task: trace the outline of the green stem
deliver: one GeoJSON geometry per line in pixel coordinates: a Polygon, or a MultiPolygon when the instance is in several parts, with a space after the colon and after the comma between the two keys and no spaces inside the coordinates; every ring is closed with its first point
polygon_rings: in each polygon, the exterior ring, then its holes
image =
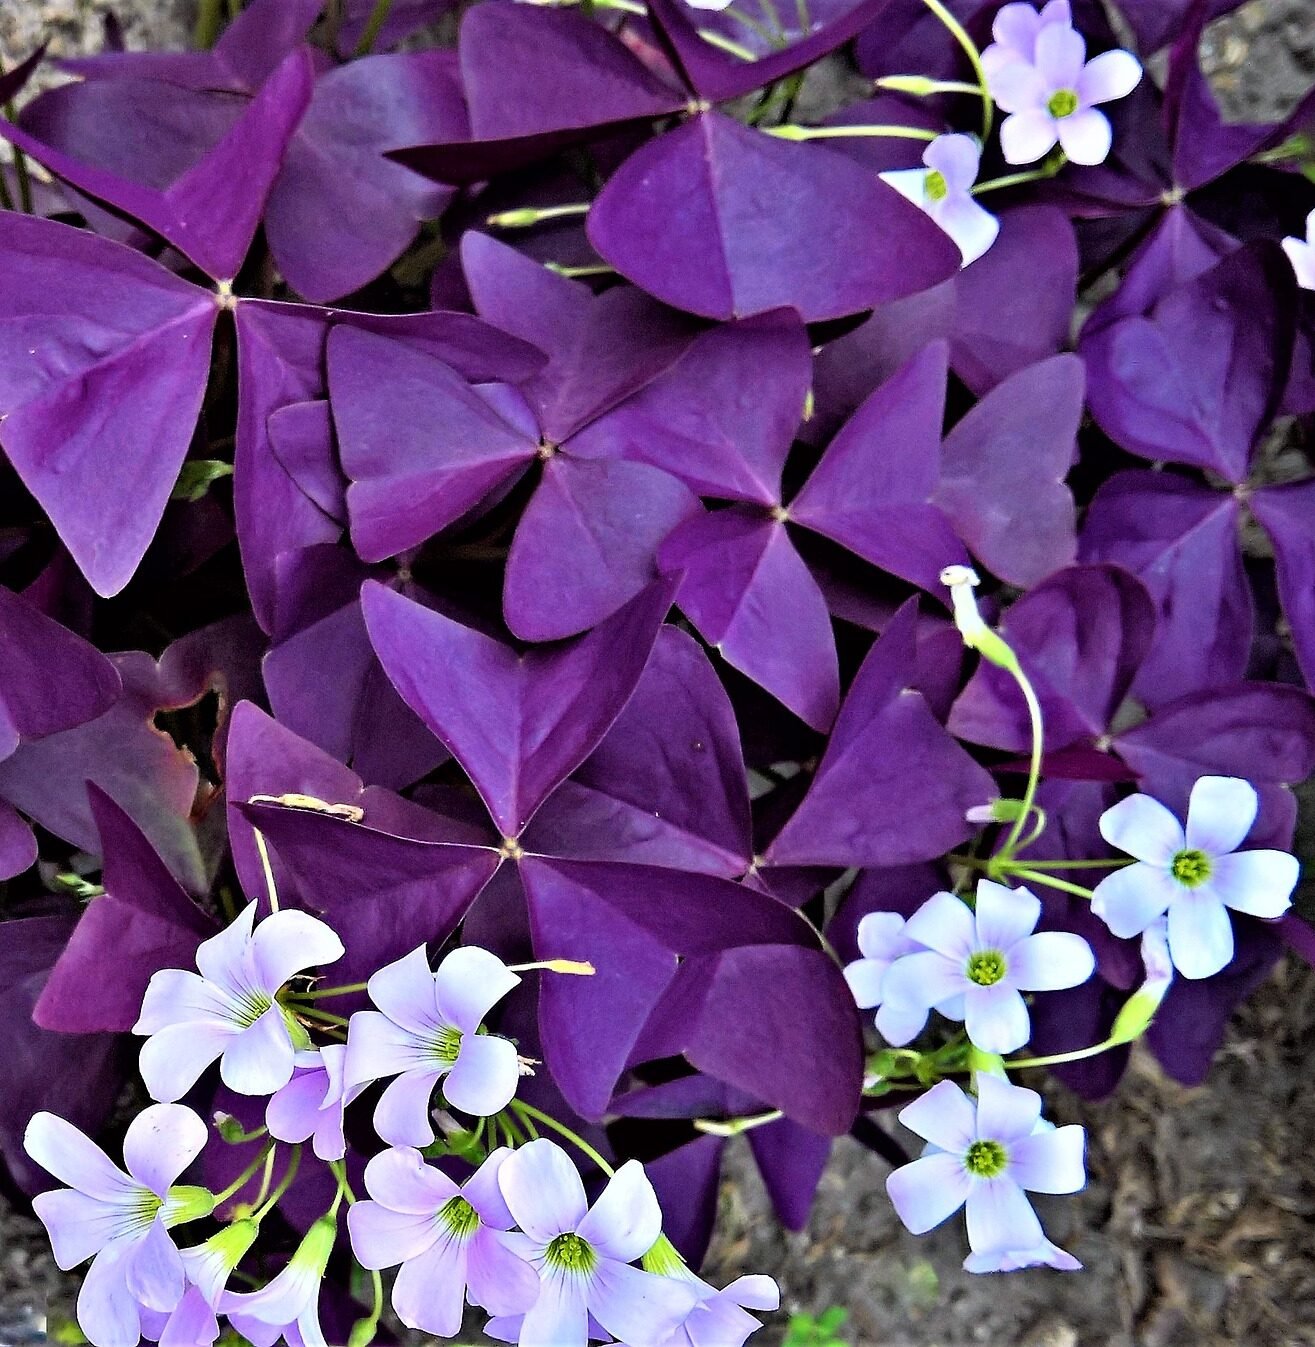
{"type": "Polygon", "coordinates": [[[750,17],[731,7],[722,12],[759,37],[770,46],[777,49],[781,44],[779,38],[771,32],[769,28],[750,17]]]}
{"type": "Polygon", "coordinates": [[[1022,807],[1012,826],[1000,853],[1007,860],[1011,860],[1033,806],[1039,783],[1044,741],[1044,731],[1041,707],[1033,686],[1015,657],[1005,667],[1020,688],[1028,709],[1032,740],[1027,784],[1022,799],[1022,807]]]}
{"type": "Polygon", "coordinates": [[[514,1099],[510,1107],[523,1117],[527,1116],[556,1132],[574,1145],[584,1154],[593,1161],[604,1174],[611,1178],[616,1172],[605,1158],[592,1146],[565,1125],[534,1107],[518,1099],[514,1099]]]}
{"type": "Polygon", "coordinates": [[[1022,869],[1033,870],[1056,870],[1118,868],[1135,863],[1131,858],[1111,858],[1102,860],[1069,860],[1035,861],[1027,859],[1009,863],[1002,868],[1011,871],[1022,869]]]}
{"type": "Polygon", "coordinates": [[[929,143],[937,138],[938,133],[920,128],[882,124],[808,127],[791,124],[786,124],[767,129],[766,134],[793,141],[835,138],[884,138],[911,139],[929,143]]]}
{"type": "Polygon", "coordinates": [[[238,1192],[249,1183],[256,1173],[276,1148],[276,1142],[270,1141],[236,1180],[215,1197],[215,1203],[216,1209],[229,1200],[238,1192]]]}
{"type": "Polygon", "coordinates": [[[569,266],[554,262],[549,262],[544,264],[548,269],[563,277],[572,278],[579,278],[615,274],[615,269],[608,264],[598,264],[574,266],[569,266]]]}
{"type": "Polygon", "coordinates": [[[368,983],[364,982],[348,984],[316,989],[298,994],[294,999],[300,1002],[354,994],[367,990],[368,983]]]}
{"type": "Polygon", "coordinates": [[[1108,1039],[1098,1044],[1084,1049],[1038,1057],[1012,1060],[1005,1063],[1008,1070],[1053,1066],[1087,1059],[1101,1054],[1116,1047],[1124,1045],[1128,1040],[1108,1039]]]}
{"type": "Polygon", "coordinates": [[[252,1218],[258,1224],[273,1209],[295,1180],[299,1168],[302,1148],[300,1145],[292,1147],[285,1173],[273,1191],[258,1209],[252,1218]]]}
{"type": "Polygon", "coordinates": [[[781,1110],[776,1109],[758,1115],[736,1118],[724,1122],[708,1119],[694,1119],[693,1124],[696,1129],[707,1134],[725,1137],[732,1137],[779,1120],[785,1116],[781,1110]]]}
{"type": "Polygon", "coordinates": [[[1058,879],[1045,873],[1024,868],[1011,868],[1008,873],[1017,878],[1049,887],[1090,900],[1094,897],[1093,890],[1058,879]]]}
{"type": "Polygon", "coordinates": [[[355,1205],[357,1198],[347,1177],[345,1161],[331,1161],[327,1163],[338,1185],[338,1201],[345,1197],[349,1206],[355,1205]]]}
{"type": "Polygon", "coordinates": [[[222,27],[224,17],[222,0],[200,0],[193,38],[194,45],[199,49],[208,50],[214,46],[222,27]]]}
{"type": "Polygon", "coordinates": [[[927,7],[948,30],[968,57],[978,81],[978,89],[983,100],[983,112],[982,129],[983,139],[989,138],[993,124],[994,104],[989,91],[987,79],[980,52],[970,36],[959,21],[940,0],[923,0],[927,7]]]}
{"type": "Polygon", "coordinates": [[[353,53],[357,57],[362,57],[370,53],[391,11],[393,0],[375,0],[364,29],[353,53]]]}
{"type": "Polygon", "coordinates": [[[1056,176],[1059,167],[1052,168],[1047,166],[1040,169],[1022,171],[980,183],[971,188],[971,195],[979,195],[1036,181],[1047,180],[1056,176]]]}
{"type": "Polygon", "coordinates": [[[279,911],[279,901],[271,862],[266,842],[262,832],[257,828],[253,828],[254,837],[261,863],[271,913],[279,911]]]}
{"type": "Polygon", "coordinates": [[[12,196],[9,190],[7,181],[3,171],[3,165],[0,165],[0,208],[10,211],[14,211],[14,204],[12,196]]]}
{"type": "Polygon", "coordinates": [[[757,55],[750,49],[712,29],[698,29],[698,35],[709,45],[715,47],[748,62],[753,62],[758,59],[757,55]]]}
{"type": "Polygon", "coordinates": [[[293,1004],[293,1008],[298,1015],[309,1017],[324,1023],[340,1027],[346,1027],[350,1024],[348,1018],[321,1010],[317,1007],[298,1005],[293,1004]]]}
{"type": "Polygon", "coordinates": [[[874,82],[876,88],[909,94],[916,97],[928,97],[944,93],[961,93],[979,97],[983,96],[982,88],[978,85],[962,81],[930,79],[926,77],[909,75],[896,75],[879,78],[874,82]]]}

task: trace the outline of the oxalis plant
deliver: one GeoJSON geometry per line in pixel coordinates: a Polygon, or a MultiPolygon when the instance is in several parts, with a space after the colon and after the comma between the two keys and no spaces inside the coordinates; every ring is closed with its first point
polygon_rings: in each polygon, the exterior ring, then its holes
{"type": "MultiPolygon", "coordinates": [[[[748,1144],[782,1222],[802,1229],[835,1138],[853,1137],[911,1232],[965,1216],[968,1272],[1081,1266],[1043,1232],[1028,1195],[1077,1193],[1087,1181],[1084,1130],[1043,1116],[1045,1071],[1087,1099],[1113,1092],[1139,1040],[1179,1082],[1200,1083],[1234,1010],[1290,947],[1310,960],[1315,938],[1294,912],[1293,787],[1315,768],[1315,479],[1299,446],[1315,404],[1310,300],[1315,283],[1315,99],[1278,125],[1225,123],[1197,62],[1204,27],[1229,1],[764,0],[474,4],[452,17],[444,0],[205,3],[193,53],[106,52],[53,63],[69,80],[27,97],[42,52],[0,79],[12,160],[0,169],[0,1162],[46,1226],[60,1267],[85,1269],[76,1318],[94,1346],[387,1342],[389,1316],[438,1340],[477,1330],[524,1347],[740,1347],[782,1299],[766,1272],[717,1286],[701,1278],[727,1146],[748,1144]],[[1141,64],[1169,44],[1160,88],[1141,64]]],[[[841,1308],[796,1330],[829,1337],[841,1308]]]]}

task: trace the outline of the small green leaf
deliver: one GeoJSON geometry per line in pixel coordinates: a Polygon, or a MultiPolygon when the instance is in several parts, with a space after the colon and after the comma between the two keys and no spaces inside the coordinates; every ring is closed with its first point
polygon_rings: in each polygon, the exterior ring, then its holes
{"type": "Polygon", "coordinates": [[[177,482],[171,494],[171,499],[192,502],[198,501],[206,495],[213,483],[233,474],[233,465],[222,460],[204,459],[190,459],[184,462],[177,482]]]}

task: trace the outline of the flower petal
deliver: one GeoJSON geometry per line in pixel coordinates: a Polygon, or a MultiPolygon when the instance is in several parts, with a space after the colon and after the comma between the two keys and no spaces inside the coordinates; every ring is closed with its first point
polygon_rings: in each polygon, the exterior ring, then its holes
{"type": "Polygon", "coordinates": [[[1036,1266],[1047,1266],[1062,1271],[1080,1271],[1083,1265],[1074,1257],[1048,1240],[1044,1240],[1042,1245],[1032,1249],[969,1255],[962,1266],[970,1273],[1010,1272],[1036,1266]]]}
{"type": "Polygon", "coordinates": [[[467,1252],[468,1295],[471,1301],[494,1315],[520,1314],[526,1312],[534,1303],[539,1293],[539,1276],[534,1267],[518,1255],[499,1231],[485,1227],[478,1230],[468,1243],[467,1252]]]}
{"type": "Polygon", "coordinates": [[[214,1022],[227,1023],[232,1017],[232,1002],[218,987],[192,972],[179,969],[162,969],[152,975],[143,999],[141,1010],[132,1033],[150,1035],[176,1023],[214,1022]]]}
{"type": "Polygon", "coordinates": [[[444,1082],[444,1095],[450,1106],[477,1117],[493,1116],[507,1106],[515,1095],[519,1082],[519,1066],[516,1046],[509,1040],[496,1035],[465,1033],[462,1038],[458,1056],[444,1082]]]}
{"type": "Polygon", "coordinates": [[[33,1209],[46,1228],[57,1265],[67,1272],[101,1251],[113,1238],[121,1220],[120,1208],[112,1204],[71,1189],[59,1189],[39,1194],[32,1200],[33,1209]]]}
{"type": "Polygon", "coordinates": [[[513,1228],[515,1221],[506,1205],[498,1180],[501,1168],[513,1152],[506,1146],[491,1151],[475,1173],[462,1185],[461,1194],[479,1215],[482,1223],[496,1230],[507,1231],[513,1228]]]}
{"type": "Polygon", "coordinates": [[[1003,112],[1018,115],[1025,115],[1037,112],[1043,113],[1046,94],[1045,82],[1033,66],[1022,60],[1005,63],[992,73],[989,87],[994,100],[1003,112]]]}
{"type": "MultiPolygon", "coordinates": [[[[374,1011],[360,1011],[350,1019],[344,1076],[347,1087],[351,1088],[406,1071],[422,1069],[432,1061],[425,1039],[414,1030],[395,1021],[389,1015],[374,1011]]],[[[436,1033],[438,1029],[431,1027],[427,1032],[436,1033]]]]}
{"type": "Polygon", "coordinates": [[[345,951],[341,939],[325,922],[299,910],[282,910],[268,916],[256,927],[252,940],[252,953],[262,989],[272,995],[297,972],[331,964],[343,957],[345,951]]]}
{"type": "Polygon", "coordinates": [[[627,1263],[638,1260],[656,1241],[662,1229],[662,1215],[656,1195],[643,1167],[638,1161],[628,1160],[609,1181],[606,1187],[578,1228],[579,1235],[593,1245],[601,1255],[627,1263]]]}
{"type": "Polygon", "coordinates": [[[1001,1054],[1012,1052],[1025,1045],[1030,1035],[1030,1017],[1021,993],[1005,981],[991,986],[969,985],[965,992],[965,1028],[972,1044],[984,1051],[1001,1054]]]}
{"type": "Polygon", "coordinates": [[[921,945],[944,955],[957,963],[964,964],[976,947],[976,929],[973,912],[961,899],[947,892],[939,892],[924,902],[910,918],[906,926],[906,934],[921,945]]]}
{"type": "Polygon", "coordinates": [[[129,1173],[162,1199],[204,1149],[210,1134],[203,1119],[191,1109],[179,1104],[156,1104],[147,1108],[133,1120],[124,1137],[124,1159],[129,1173]]]}
{"type": "Polygon", "coordinates": [[[505,1201],[520,1228],[537,1243],[546,1244],[560,1234],[577,1230],[588,1211],[583,1183],[573,1163],[561,1148],[544,1137],[517,1149],[500,1168],[499,1182],[505,1201]]]}
{"type": "Polygon", "coordinates": [[[120,1244],[108,1246],[96,1257],[87,1273],[77,1300],[77,1317],[79,1326],[94,1347],[135,1347],[140,1338],[141,1322],[138,1304],[127,1285],[127,1261],[133,1250],[120,1244]]]}
{"type": "Polygon", "coordinates": [[[1031,1204],[1020,1186],[1010,1177],[1002,1176],[998,1178],[973,1182],[966,1201],[966,1215],[969,1244],[974,1253],[989,1253],[1037,1247],[1046,1239],[1031,1204]]]}
{"type": "Polygon", "coordinates": [[[1095,961],[1090,945],[1081,936],[1066,932],[1042,932],[1029,937],[1010,949],[1008,963],[1008,978],[1013,985],[1024,991],[1047,991],[1076,987],[1087,981],[1094,971],[1095,961]]]}
{"type": "Polygon", "coordinates": [[[418,1150],[408,1147],[390,1149],[371,1158],[365,1169],[365,1186],[372,1199],[393,1211],[418,1215],[435,1213],[449,1200],[460,1193],[458,1185],[443,1172],[425,1162],[418,1150]]]}
{"type": "Polygon", "coordinates": [[[439,1071],[408,1071],[397,1076],[384,1091],[376,1106],[373,1120],[376,1133],[392,1147],[427,1147],[435,1140],[430,1113],[430,1103],[434,1088],[443,1073],[439,1071]]]}
{"type": "Polygon", "coordinates": [[[1001,146],[1006,162],[1014,166],[1028,165],[1040,160],[1048,154],[1058,141],[1058,131],[1055,119],[1045,109],[1029,108],[1014,113],[1006,118],[1001,127],[1001,146]]]}
{"type": "Polygon", "coordinates": [[[303,1143],[312,1136],[322,1121],[320,1109],[325,1093],[326,1074],[321,1071],[310,1071],[297,1075],[270,1098],[266,1111],[266,1124],[272,1137],[288,1143],[303,1143]]]}
{"type": "Polygon", "coordinates": [[[878,177],[889,186],[915,205],[923,209],[927,203],[926,183],[928,175],[925,169],[890,170],[879,173],[878,177]]]}
{"type": "Polygon", "coordinates": [[[519,1347],[586,1347],[588,1339],[588,1314],[585,1295],[586,1282],[582,1278],[560,1273],[545,1275],[541,1280],[539,1295],[522,1322],[518,1339],[519,1347]]]}
{"type": "Polygon", "coordinates": [[[126,1277],[128,1289],[144,1307],[163,1312],[171,1312],[182,1298],[186,1287],[186,1280],[182,1259],[161,1218],[157,1217],[143,1238],[135,1242],[126,1266],[126,1277]]]}
{"type": "Polygon", "coordinates": [[[230,1040],[224,1049],[221,1061],[221,1078],[229,1088],[240,1094],[255,1096],[269,1095],[286,1085],[292,1077],[295,1055],[288,1027],[281,1007],[276,1004],[261,1014],[257,1020],[230,1040]]]}
{"type": "Polygon", "coordinates": [[[1083,107],[1121,99],[1131,94],[1140,82],[1143,74],[1141,63],[1128,51],[1117,49],[1099,54],[1087,63],[1078,80],[1076,89],[1083,107]]]}
{"type": "Polygon", "coordinates": [[[1119,938],[1130,938],[1140,934],[1164,915],[1184,890],[1166,870],[1150,864],[1139,862],[1115,871],[1100,881],[1094,891],[1092,910],[1119,938]]]}
{"type": "Polygon", "coordinates": [[[887,971],[883,984],[884,1002],[905,1009],[919,1008],[925,1011],[946,1000],[962,994],[968,982],[964,969],[968,958],[952,959],[939,952],[925,951],[908,955],[895,961],[887,971]]]}
{"type": "Polygon", "coordinates": [[[1134,794],[1120,801],[1103,813],[1099,821],[1100,834],[1110,845],[1148,864],[1167,868],[1176,854],[1187,845],[1184,828],[1175,815],[1156,799],[1144,794],[1134,794]]]}
{"type": "Polygon", "coordinates": [[[252,937],[258,904],[253,900],[229,926],[199,945],[196,956],[196,964],[203,978],[222,987],[234,995],[242,995],[248,988],[249,957],[248,950],[252,937]]]}
{"type": "Polygon", "coordinates": [[[952,133],[939,136],[929,144],[923,156],[924,164],[941,174],[952,195],[965,195],[976,181],[981,159],[981,151],[977,141],[971,136],[961,133],[952,133]]]}
{"type": "Polygon", "coordinates": [[[1017,1141],[1032,1135],[1040,1118],[1042,1103],[1040,1095],[1036,1091],[1013,1085],[999,1077],[981,1073],[978,1078],[978,1099],[975,1138],[999,1141],[1011,1147],[1017,1141]]]}
{"type": "Polygon", "coordinates": [[[474,1034],[492,1007],[520,983],[520,977],[509,970],[503,962],[490,952],[474,946],[466,946],[455,950],[443,960],[435,975],[435,984],[438,1010],[445,1020],[467,1034],[474,1034]]]}
{"type": "Polygon", "coordinates": [[[446,1232],[440,1227],[435,1211],[418,1214],[393,1211],[374,1200],[362,1200],[355,1203],[348,1211],[348,1227],[353,1251],[362,1266],[374,1270],[396,1266],[418,1257],[433,1246],[446,1232]]]}
{"type": "Polygon", "coordinates": [[[996,42],[1029,60],[1034,56],[1036,38],[1041,26],[1041,17],[1033,5],[1020,2],[1006,4],[995,17],[992,28],[992,34],[996,42]]]}
{"type": "Polygon", "coordinates": [[[973,1183],[959,1156],[942,1152],[925,1156],[895,1170],[886,1178],[886,1189],[900,1219],[913,1234],[922,1234],[939,1225],[960,1209],[968,1198],[973,1183]]]}
{"type": "Polygon", "coordinates": [[[29,1120],[24,1137],[24,1149],[31,1159],[59,1181],[80,1192],[104,1202],[116,1204],[138,1192],[138,1186],[110,1160],[100,1148],[71,1123],[49,1112],[38,1112],[29,1120]]]}
{"type": "Polygon", "coordinates": [[[1237,849],[1249,833],[1257,815],[1259,802],[1257,793],[1250,783],[1240,778],[1216,776],[1205,776],[1198,779],[1191,789],[1185,832],[1185,847],[1202,851],[1211,856],[1222,856],[1237,849]]]}
{"type": "Polygon", "coordinates": [[[1191,893],[1180,896],[1169,910],[1168,921],[1169,946],[1174,965],[1185,978],[1196,980],[1213,976],[1229,964],[1234,956],[1234,936],[1231,919],[1224,904],[1209,893],[1191,893]]]}
{"type": "Polygon", "coordinates": [[[163,1102],[175,1102],[191,1089],[203,1073],[225,1050],[239,1031],[227,1025],[178,1024],[169,1026],[150,1037],[143,1045],[139,1057],[139,1070],[153,1099],[163,1102]]]}
{"type": "Polygon", "coordinates": [[[1277,850],[1253,850],[1215,857],[1213,871],[1207,887],[1225,905],[1237,911],[1261,918],[1278,918],[1291,906],[1291,895],[1300,876],[1300,865],[1294,856],[1277,850]]]}
{"type": "Polygon", "coordinates": [[[1034,931],[1041,914],[1041,903],[1025,888],[1013,889],[986,879],[978,881],[976,892],[976,949],[1008,952],[1034,931]]]}
{"type": "Polygon", "coordinates": [[[1086,63],[1086,44],[1081,34],[1067,25],[1051,24],[1042,26],[1036,38],[1035,67],[1051,90],[1066,89],[1075,90],[1086,63]]]}
{"type": "Polygon", "coordinates": [[[899,1111],[899,1120],[904,1126],[943,1150],[962,1155],[978,1136],[976,1106],[970,1096],[952,1082],[943,1081],[899,1111]]]}
{"type": "Polygon", "coordinates": [[[882,998],[882,987],[885,974],[891,962],[883,959],[865,958],[849,964],[843,969],[843,975],[858,1006],[867,1009],[880,1005],[882,998]]]}
{"type": "MultiPolygon", "coordinates": [[[[377,971],[368,981],[367,990],[373,1004],[396,1024],[424,1037],[444,1025],[437,1011],[434,975],[430,968],[425,946],[421,945],[409,954],[377,971]]],[[[391,1073],[381,1070],[379,1076],[391,1073]]]]}
{"type": "Polygon", "coordinates": [[[1058,120],[1056,128],[1060,144],[1070,161],[1078,165],[1095,166],[1104,162],[1110,153],[1113,134],[1112,127],[1107,117],[1095,108],[1086,108],[1058,120]]]}
{"type": "Polygon", "coordinates": [[[866,914],[860,921],[857,930],[857,943],[861,955],[868,959],[888,962],[908,949],[909,941],[905,934],[906,919],[896,912],[874,912],[866,914]]]}
{"type": "Polygon", "coordinates": [[[873,1020],[877,1030],[890,1046],[900,1047],[910,1043],[925,1027],[931,1007],[908,1006],[897,1002],[885,1001],[873,1020]]]}
{"type": "Polygon", "coordinates": [[[687,1280],[655,1275],[610,1258],[602,1258],[589,1279],[588,1298],[589,1312],[603,1328],[630,1347],[657,1347],[665,1342],[686,1319],[699,1299],[694,1285],[687,1280]]]}
{"type": "Polygon", "coordinates": [[[469,1240],[444,1239],[403,1265],[397,1276],[392,1293],[392,1304],[402,1322],[410,1327],[442,1339],[454,1338],[461,1329],[466,1297],[469,1240]]]}
{"type": "Polygon", "coordinates": [[[999,235],[1000,221],[970,196],[947,198],[933,214],[933,218],[959,247],[964,268],[989,252],[999,235]]]}
{"type": "Polygon", "coordinates": [[[1081,1126],[1068,1125],[1051,1130],[1040,1130],[1009,1145],[1009,1174],[1024,1190],[1052,1194],[1068,1194],[1080,1191],[1086,1184],[1085,1157],[1086,1133],[1081,1126]]]}

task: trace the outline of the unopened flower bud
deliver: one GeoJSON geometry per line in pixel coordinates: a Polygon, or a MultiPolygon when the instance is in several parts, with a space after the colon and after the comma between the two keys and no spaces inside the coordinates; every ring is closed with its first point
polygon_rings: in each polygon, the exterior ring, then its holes
{"type": "Polygon", "coordinates": [[[966,646],[977,651],[990,662],[1008,670],[1017,670],[1018,664],[1014,652],[1003,639],[986,624],[979,611],[973,589],[980,584],[980,579],[972,568],[961,565],[951,565],[941,571],[939,579],[950,591],[955,624],[966,646]]]}

